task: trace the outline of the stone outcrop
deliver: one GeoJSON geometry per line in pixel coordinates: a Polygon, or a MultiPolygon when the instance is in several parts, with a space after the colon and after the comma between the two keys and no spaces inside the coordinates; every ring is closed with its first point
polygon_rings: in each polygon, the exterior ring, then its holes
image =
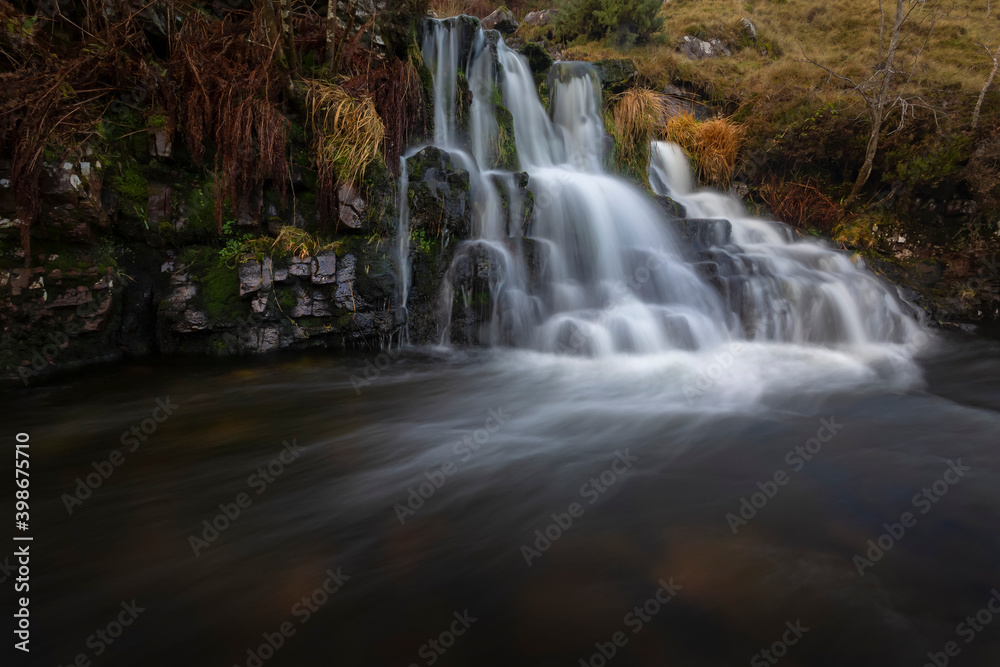
{"type": "Polygon", "coordinates": [[[555,19],[559,12],[555,9],[545,9],[547,10],[534,11],[527,14],[524,18],[523,22],[527,25],[535,27],[540,27],[550,25],[555,19]]]}
{"type": "Polygon", "coordinates": [[[685,35],[682,39],[678,49],[681,53],[690,59],[697,60],[726,56],[724,57],[728,57],[732,55],[731,50],[724,43],[717,39],[705,41],[689,35],[685,35]]]}
{"type": "Polygon", "coordinates": [[[509,34],[515,32],[520,25],[516,20],[512,12],[505,8],[499,8],[482,20],[482,28],[489,30],[496,30],[504,34],[509,34]]]}

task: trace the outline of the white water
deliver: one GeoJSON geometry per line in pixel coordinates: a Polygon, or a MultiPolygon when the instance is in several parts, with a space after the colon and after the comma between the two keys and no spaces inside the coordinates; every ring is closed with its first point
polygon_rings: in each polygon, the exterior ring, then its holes
{"type": "MultiPolygon", "coordinates": [[[[720,219],[702,226],[719,232],[696,248],[677,238],[672,224],[647,192],[604,170],[608,140],[604,129],[600,88],[595,71],[587,63],[556,63],[549,76],[550,110],[542,106],[527,62],[498,39],[492,43],[479,30],[467,63],[458,63],[459,35],[453,21],[429,21],[422,54],[434,77],[434,143],[470,174],[473,208],[473,239],[459,243],[442,287],[442,322],[451,324],[455,292],[468,303],[465,287],[458,284],[460,268],[478,262],[488,264],[490,302],[478,342],[596,358],[625,353],[648,355],[713,349],[737,341],[776,342],[850,350],[856,359],[869,359],[875,349],[900,351],[919,328],[908,306],[888,286],[843,254],[814,241],[795,241],[785,226],[750,217],[736,200],[709,190],[696,191],[686,158],[677,146],[653,144],[649,183],[655,192],[673,197],[688,208],[688,218],[720,219]],[[511,112],[519,164],[529,177],[528,188],[536,200],[529,230],[523,239],[516,227],[517,214],[504,212],[500,187],[514,211],[519,207],[513,174],[495,169],[497,129],[493,98],[497,78],[505,107],[511,112]],[[473,97],[467,136],[457,127],[456,104],[458,71],[466,71],[473,97]],[[533,280],[529,278],[531,259],[538,268],[533,280]]],[[[401,280],[404,290],[410,286],[405,260],[401,280]]],[[[441,343],[449,343],[450,326],[442,327],[441,343]]]]}

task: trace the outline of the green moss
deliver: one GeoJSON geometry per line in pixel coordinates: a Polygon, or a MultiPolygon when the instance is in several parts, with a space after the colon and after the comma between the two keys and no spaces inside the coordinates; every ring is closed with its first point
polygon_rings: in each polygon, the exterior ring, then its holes
{"type": "Polygon", "coordinates": [[[187,266],[193,282],[199,287],[194,300],[195,305],[203,309],[212,322],[226,322],[247,315],[247,305],[239,297],[239,280],[236,270],[229,268],[218,260],[218,251],[207,247],[192,247],[183,251],[178,258],[180,264],[187,266]]]}
{"type": "Polygon", "coordinates": [[[122,201],[122,212],[126,215],[136,218],[148,224],[148,212],[147,208],[149,192],[149,181],[136,164],[127,161],[119,164],[119,171],[111,176],[111,185],[120,194],[122,201]]]}

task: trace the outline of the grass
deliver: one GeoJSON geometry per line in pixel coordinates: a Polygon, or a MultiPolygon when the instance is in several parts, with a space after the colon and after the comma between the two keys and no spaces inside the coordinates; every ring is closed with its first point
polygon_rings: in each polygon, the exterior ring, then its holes
{"type": "Polygon", "coordinates": [[[319,80],[308,80],[307,101],[310,123],[315,140],[315,161],[321,180],[327,183],[337,182],[347,184],[360,185],[362,175],[367,167],[380,157],[386,129],[370,98],[356,99],[339,86],[319,80]]]}
{"type": "Polygon", "coordinates": [[[641,182],[648,165],[648,146],[650,139],[658,134],[659,130],[664,124],[667,110],[665,96],[652,90],[641,88],[632,88],[611,99],[612,131],[614,135],[618,164],[625,171],[638,176],[641,182]]]}

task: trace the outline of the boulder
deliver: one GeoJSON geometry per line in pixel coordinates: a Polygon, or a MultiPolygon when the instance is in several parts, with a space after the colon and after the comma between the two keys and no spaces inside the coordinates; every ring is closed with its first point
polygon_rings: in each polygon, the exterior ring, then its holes
{"type": "Polygon", "coordinates": [[[749,18],[744,17],[740,21],[740,26],[741,30],[746,37],[751,40],[756,41],[758,37],[758,32],[756,27],[749,18]]]}
{"type": "Polygon", "coordinates": [[[509,34],[514,32],[518,29],[519,25],[511,11],[505,8],[501,7],[482,20],[482,27],[487,30],[496,30],[502,33],[509,34]]]}
{"type": "Polygon", "coordinates": [[[634,62],[629,59],[604,59],[593,63],[604,90],[615,94],[623,92],[629,88],[634,87],[638,78],[638,70],[634,62]]]}
{"type": "Polygon", "coordinates": [[[723,56],[727,57],[732,55],[728,47],[718,39],[714,39],[707,41],[699,39],[689,35],[685,35],[682,40],[678,50],[689,59],[698,60],[723,56]]]}
{"type": "Polygon", "coordinates": [[[558,10],[554,9],[547,9],[528,13],[524,18],[524,24],[535,27],[540,27],[550,25],[554,20],[558,14],[558,10]]]}

